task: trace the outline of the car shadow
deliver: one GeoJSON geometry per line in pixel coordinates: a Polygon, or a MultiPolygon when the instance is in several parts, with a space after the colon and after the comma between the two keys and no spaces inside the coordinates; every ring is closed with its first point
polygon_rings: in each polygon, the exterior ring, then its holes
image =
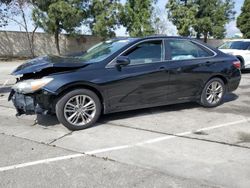
{"type": "MultiPolygon", "coordinates": [[[[154,114],[171,111],[177,111],[186,109],[190,109],[199,107],[199,104],[195,103],[185,103],[183,104],[177,104],[164,106],[156,107],[141,109],[127,111],[123,112],[119,112],[103,115],[102,115],[98,121],[95,126],[98,126],[111,121],[120,119],[131,118],[138,116],[141,116],[154,113],[154,114]]],[[[55,115],[42,115],[38,114],[37,116],[36,123],[39,125],[47,127],[52,126],[54,126],[60,123],[55,115]]]]}
{"type": "Polygon", "coordinates": [[[36,123],[39,125],[47,127],[52,126],[56,126],[54,125],[60,124],[60,123],[57,118],[56,115],[42,115],[38,114],[36,119],[36,123]]]}
{"type": "MultiPolygon", "coordinates": [[[[168,112],[178,111],[196,108],[203,108],[202,106],[197,103],[193,102],[188,102],[190,103],[185,103],[169,105],[147,108],[143,109],[133,110],[123,112],[119,112],[110,114],[102,115],[99,120],[95,125],[95,127],[107,123],[117,120],[122,119],[130,118],[147,115],[152,114],[156,115],[161,113],[168,112]]],[[[60,124],[56,116],[54,115],[37,115],[37,124],[47,127],[52,126],[56,126],[54,125],[60,124]]],[[[238,95],[237,95],[233,93],[229,93],[223,98],[223,103],[226,103],[231,102],[238,99],[238,95]]]]}
{"type": "Polygon", "coordinates": [[[223,103],[226,103],[237,100],[239,97],[239,96],[234,93],[227,93],[224,97],[223,99],[223,103]]]}

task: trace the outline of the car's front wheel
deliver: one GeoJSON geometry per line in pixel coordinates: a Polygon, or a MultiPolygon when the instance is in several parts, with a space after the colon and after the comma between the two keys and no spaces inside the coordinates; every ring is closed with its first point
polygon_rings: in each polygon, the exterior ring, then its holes
{"type": "Polygon", "coordinates": [[[201,105],[202,105],[205,107],[215,107],[221,104],[223,100],[223,97],[225,93],[225,85],[223,81],[219,78],[214,78],[208,81],[203,89],[200,100],[201,105]]]}
{"type": "Polygon", "coordinates": [[[56,105],[56,114],[59,121],[70,130],[81,130],[89,127],[93,125],[98,119],[101,113],[101,105],[100,100],[97,95],[93,92],[89,90],[85,89],[77,89],[72,91],[71,91],[62,96],[58,101],[56,105]]]}

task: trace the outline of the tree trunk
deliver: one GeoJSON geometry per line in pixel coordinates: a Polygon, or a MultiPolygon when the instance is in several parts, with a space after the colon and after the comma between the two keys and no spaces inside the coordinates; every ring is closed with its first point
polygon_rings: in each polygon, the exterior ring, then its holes
{"type": "Polygon", "coordinates": [[[204,33],[204,42],[207,43],[208,35],[208,33],[204,33]]]}
{"type": "Polygon", "coordinates": [[[58,30],[57,30],[54,35],[55,41],[57,52],[58,55],[60,55],[60,51],[59,40],[59,34],[58,30]]]}
{"type": "Polygon", "coordinates": [[[196,38],[199,39],[200,39],[201,36],[200,33],[196,33],[196,38]]]}
{"type": "Polygon", "coordinates": [[[58,20],[56,20],[55,25],[56,23],[56,27],[54,35],[55,42],[57,51],[57,54],[60,55],[60,51],[59,36],[59,24],[60,24],[58,20]]]}
{"type": "Polygon", "coordinates": [[[35,31],[37,30],[38,26],[36,26],[32,32],[31,41],[32,49],[32,53],[33,57],[35,57],[34,46],[34,39],[35,31]]]}
{"type": "Polygon", "coordinates": [[[24,23],[24,27],[25,31],[29,46],[30,52],[33,59],[35,55],[34,56],[33,44],[31,38],[30,40],[30,36],[29,33],[26,19],[24,11],[22,6],[20,5],[19,7],[21,11],[22,17],[24,23]]]}

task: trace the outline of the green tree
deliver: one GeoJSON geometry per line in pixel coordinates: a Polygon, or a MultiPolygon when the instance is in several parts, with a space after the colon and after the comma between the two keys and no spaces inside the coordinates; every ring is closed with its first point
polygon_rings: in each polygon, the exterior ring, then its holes
{"type": "Polygon", "coordinates": [[[81,26],[82,21],[86,18],[86,1],[76,0],[33,0],[34,9],[33,10],[33,19],[36,25],[41,28],[46,32],[54,35],[57,51],[60,56],[59,38],[59,34],[63,31],[70,34],[75,33],[77,27],[81,26]]]}
{"type": "Polygon", "coordinates": [[[207,41],[208,36],[212,36],[219,39],[224,38],[226,33],[225,26],[228,22],[234,19],[235,11],[233,11],[234,6],[234,2],[231,0],[187,0],[185,5],[179,0],[169,0],[166,7],[169,11],[169,18],[177,28],[180,35],[187,36],[193,35],[195,34],[197,38],[201,38],[201,34],[204,38],[204,42],[208,42],[207,41]]]}
{"type": "Polygon", "coordinates": [[[119,26],[119,21],[118,17],[122,4],[121,6],[120,0],[92,0],[90,1],[89,10],[89,25],[93,35],[96,35],[101,37],[104,39],[115,37],[115,31],[119,26]]]}
{"type": "Polygon", "coordinates": [[[134,37],[150,35],[154,33],[154,29],[152,25],[152,12],[153,14],[155,0],[127,0],[120,15],[120,19],[121,23],[127,30],[130,36],[134,37]]]}
{"type": "Polygon", "coordinates": [[[243,6],[241,10],[242,11],[240,15],[237,19],[237,26],[243,34],[244,38],[250,38],[250,0],[245,0],[243,6]]]}
{"type": "Polygon", "coordinates": [[[197,6],[192,4],[193,3],[188,3],[188,4],[184,6],[184,4],[179,0],[169,0],[169,1],[166,6],[167,9],[169,10],[168,15],[169,20],[173,22],[177,29],[179,34],[182,36],[190,36],[192,31],[191,28],[191,27],[195,22],[195,15],[197,10],[197,6]]]}

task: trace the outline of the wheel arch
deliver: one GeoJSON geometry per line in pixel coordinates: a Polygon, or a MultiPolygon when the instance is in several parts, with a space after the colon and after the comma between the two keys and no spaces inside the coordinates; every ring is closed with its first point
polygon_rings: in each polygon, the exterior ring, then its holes
{"type": "Polygon", "coordinates": [[[222,75],[217,74],[219,75],[214,75],[212,76],[204,82],[203,87],[202,85],[200,92],[199,90],[200,94],[201,94],[203,90],[203,89],[208,82],[212,79],[215,78],[220,78],[224,83],[227,90],[228,85],[228,81],[226,77],[222,75]]]}
{"type": "Polygon", "coordinates": [[[97,95],[100,100],[102,106],[102,110],[105,111],[105,102],[104,97],[101,91],[98,87],[93,85],[93,84],[77,82],[78,83],[72,83],[62,87],[58,89],[55,102],[54,106],[55,104],[56,106],[57,101],[65,94],[76,89],[87,89],[93,92],[97,95]]]}
{"type": "Polygon", "coordinates": [[[228,81],[226,77],[222,75],[214,75],[208,79],[206,83],[210,81],[211,79],[215,78],[219,78],[224,82],[225,86],[228,84],[228,81]]]}
{"type": "Polygon", "coordinates": [[[245,62],[244,58],[240,55],[238,55],[234,56],[238,59],[239,59],[239,61],[243,64],[243,68],[245,66],[245,62]]]}

